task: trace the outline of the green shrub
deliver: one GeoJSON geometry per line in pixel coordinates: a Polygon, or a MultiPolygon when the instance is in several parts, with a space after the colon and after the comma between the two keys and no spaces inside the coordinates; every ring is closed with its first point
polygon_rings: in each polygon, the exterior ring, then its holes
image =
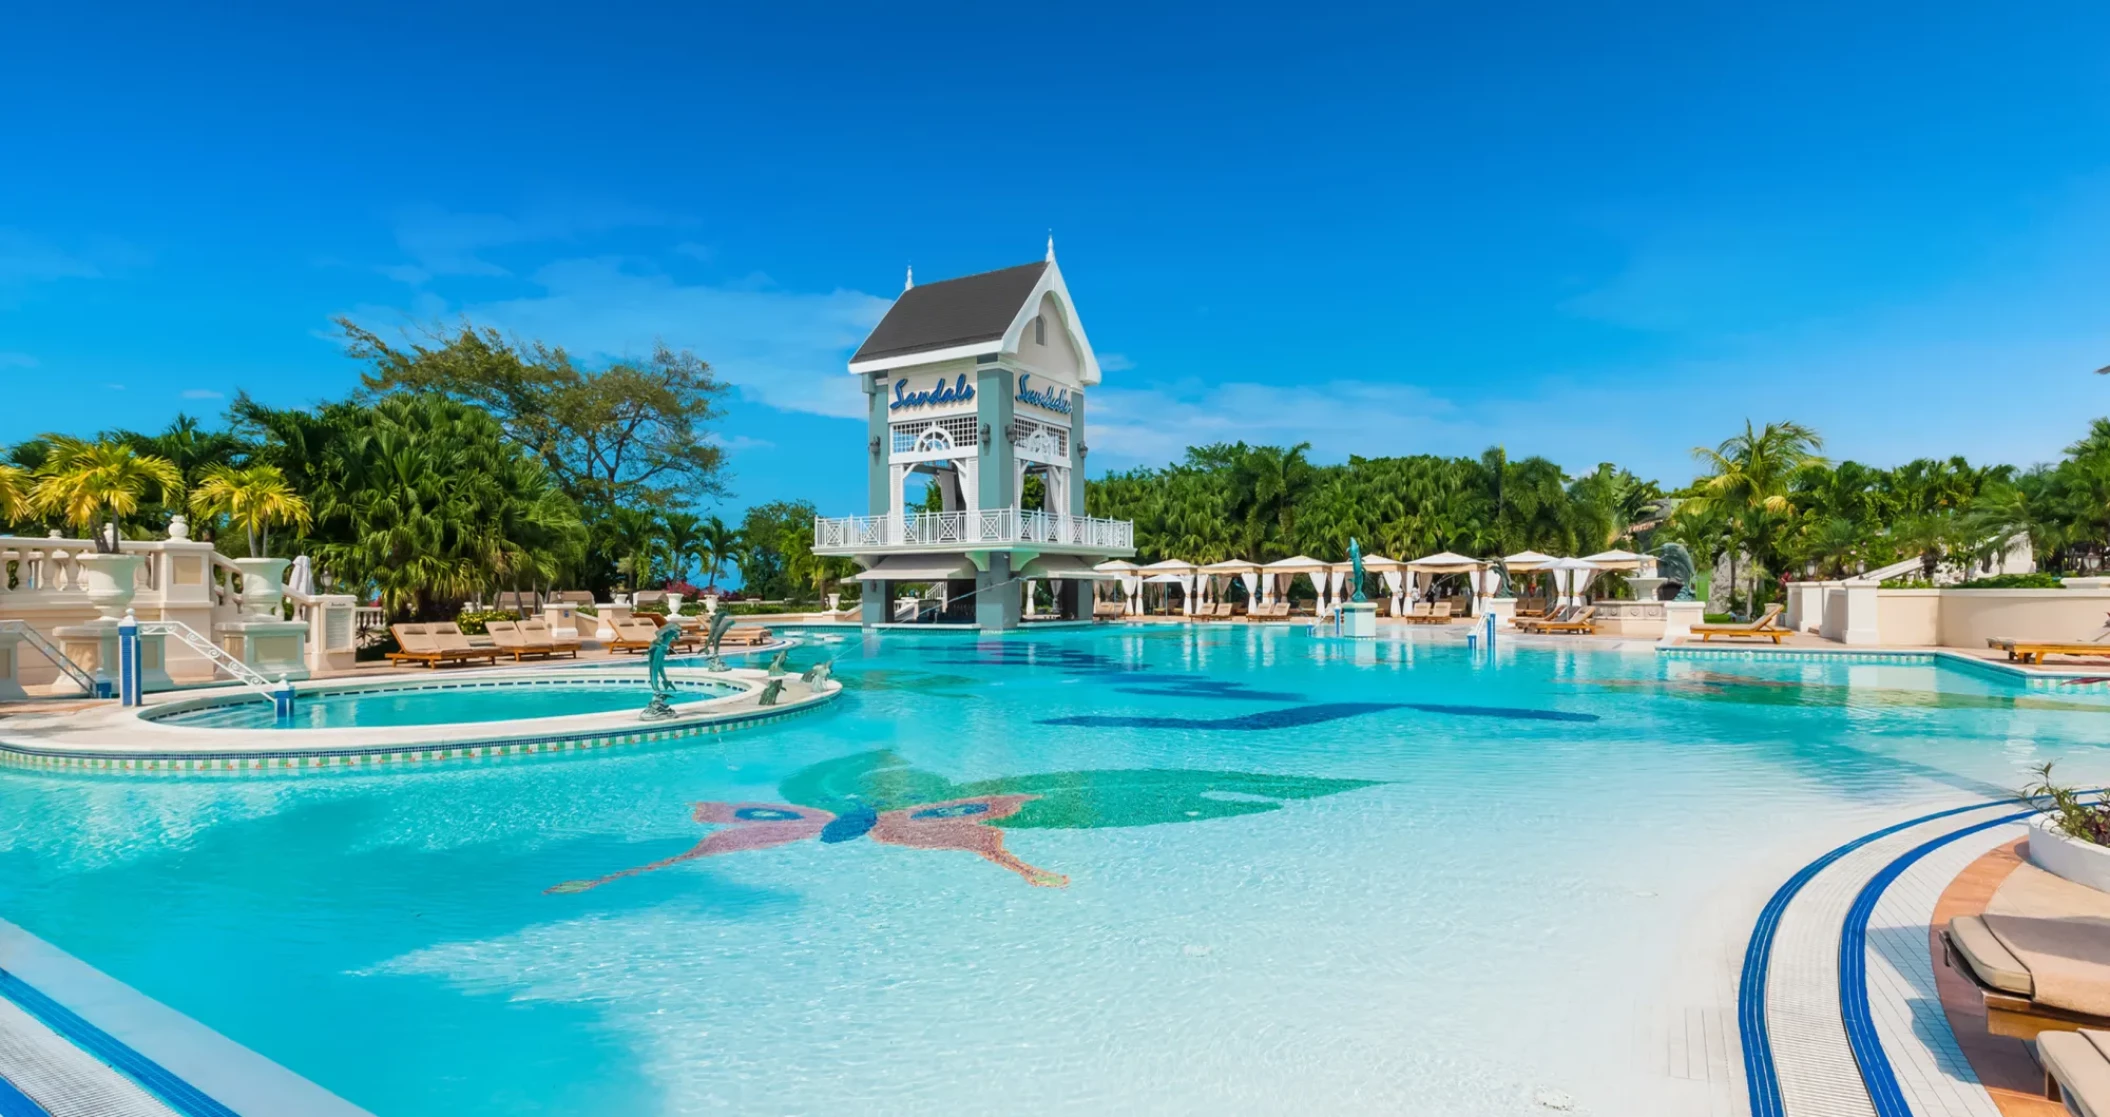
{"type": "Polygon", "coordinates": [[[633,607],[633,615],[646,614],[656,614],[662,616],[670,615],[667,603],[663,600],[653,602],[633,607]]]}
{"type": "Polygon", "coordinates": [[[1936,588],[1932,582],[1924,577],[1909,576],[1884,579],[1879,583],[1880,588],[1891,589],[1929,589],[1936,588]]]}
{"type": "Polygon", "coordinates": [[[2087,793],[2052,781],[2052,761],[2031,768],[2038,780],[2024,788],[2018,793],[2030,806],[2049,816],[2052,827],[2070,838],[2099,845],[2110,845],[2110,805],[2105,805],[2102,795],[2096,794],[2091,802],[2087,793]]]}
{"type": "Polygon", "coordinates": [[[486,610],[482,611],[465,611],[458,615],[456,622],[462,632],[467,635],[483,635],[488,633],[487,625],[488,621],[516,621],[521,619],[518,613],[510,610],[486,610]]]}
{"type": "Polygon", "coordinates": [[[2064,588],[2062,579],[2058,575],[2047,573],[1999,575],[1987,578],[1966,581],[1954,588],[1967,589],[2057,589],[2064,588]]]}
{"type": "Polygon", "coordinates": [[[1705,613],[1704,618],[1704,623],[1713,624],[1735,623],[1735,616],[1730,613],[1705,613]]]}

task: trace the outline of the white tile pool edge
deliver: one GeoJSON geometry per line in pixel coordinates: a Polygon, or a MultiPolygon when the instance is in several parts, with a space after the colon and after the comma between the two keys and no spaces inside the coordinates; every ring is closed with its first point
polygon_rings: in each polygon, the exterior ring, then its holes
{"type": "Polygon", "coordinates": [[[0,919],[0,966],[76,1015],[225,1106],[243,1115],[299,1114],[303,1117],[374,1117],[369,1113],[272,1061],[119,982],[10,922],[0,919]]]}

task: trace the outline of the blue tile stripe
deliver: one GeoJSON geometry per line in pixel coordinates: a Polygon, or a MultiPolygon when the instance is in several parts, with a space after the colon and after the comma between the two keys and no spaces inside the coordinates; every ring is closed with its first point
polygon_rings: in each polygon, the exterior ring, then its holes
{"type": "Polygon", "coordinates": [[[1934,838],[1895,858],[1861,889],[1848,913],[1842,930],[1839,959],[1841,1009],[1846,1035],[1877,1117],[1911,1117],[1912,1111],[1904,1097],[1892,1065],[1882,1047],[1871,1013],[1866,972],[1866,935],[1868,922],[1882,894],[1904,871],[1927,854],[1957,839],[1995,827],[2027,819],[2038,812],[2031,810],[1985,821],[1934,838]]]}
{"type": "Polygon", "coordinates": [[[0,1077],[0,1117],[51,1117],[48,1112],[13,1086],[5,1077],[0,1077]]]}
{"type": "Polygon", "coordinates": [[[184,1117],[239,1117],[234,1112],[132,1048],[93,1025],[6,970],[0,968],[0,994],[80,1049],[111,1066],[184,1117]]]}
{"type": "Polygon", "coordinates": [[[1784,1117],[1785,1111],[1771,1046],[1765,1008],[1765,995],[1770,965],[1770,954],[1780,921],[1791,901],[1812,878],[1842,857],[1873,842],[1923,823],[2018,801],[1996,800],[1935,812],[1889,826],[1840,845],[1805,866],[1780,887],[1761,911],[1748,943],[1739,984],[1738,1023],[1752,1117],[1784,1117]]]}

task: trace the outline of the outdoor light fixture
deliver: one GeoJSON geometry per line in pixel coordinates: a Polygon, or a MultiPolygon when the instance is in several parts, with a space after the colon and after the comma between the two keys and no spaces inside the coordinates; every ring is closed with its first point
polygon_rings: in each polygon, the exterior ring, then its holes
{"type": "Polygon", "coordinates": [[[875,435],[869,439],[869,448],[871,456],[875,459],[879,457],[882,444],[881,436],[875,435]]]}
{"type": "Polygon", "coordinates": [[[989,423],[984,422],[980,424],[980,443],[982,448],[986,449],[990,447],[992,439],[992,429],[989,423]]]}

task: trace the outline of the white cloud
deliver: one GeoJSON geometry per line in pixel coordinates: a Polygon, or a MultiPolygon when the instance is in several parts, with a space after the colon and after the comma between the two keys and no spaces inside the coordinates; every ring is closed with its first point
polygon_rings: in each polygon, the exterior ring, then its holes
{"type": "Polygon", "coordinates": [[[1124,354],[1117,352],[1102,352],[1097,354],[1099,365],[1103,372],[1119,372],[1132,370],[1136,367],[1135,362],[1124,354]]]}
{"type": "Polygon", "coordinates": [[[194,400],[214,400],[226,398],[224,393],[216,390],[197,388],[183,390],[180,394],[182,398],[194,400]]]}
{"type": "Polygon", "coordinates": [[[0,226],[0,288],[15,287],[66,279],[95,279],[108,277],[145,264],[149,260],[146,254],[124,241],[109,237],[90,238],[74,246],[64,247],[20,229],[0,226]]]}
{"type": "Polygon", "coordinates": [[[776,443],[770,440],[743,435],[725,435],[718,432],[711,432],[705,436],[705,441],[729,452],[775,448],[776,443]]]}
{"type": "Polygon", "coordinates": [[[846,368],[847,357],[883,314],[890,301],[850,289],[823,293],[786,291],[756,275],[732,285],[684,285],[658,273],[638,270],[611,256],[562,260],[538,269],[526,278],[540,292],[522,297],[454,306],[426,297],[410,309],[359,307],[351,316],[373,327],[409,320],[428,322],[458,314],[521,336],[559,343],[577,355],[612,359],[647,352],[658,341],[696,352],[745,397],[784,410],[856,419],[866,414],[863,398],[846,368]]]}
{"type": "Polygon", "coordinates": [[[26,353],[18,352],[0,352],[0,368],[13,367],[26,369],[39,367],[40,363],[36,358],[26,353]]]}

